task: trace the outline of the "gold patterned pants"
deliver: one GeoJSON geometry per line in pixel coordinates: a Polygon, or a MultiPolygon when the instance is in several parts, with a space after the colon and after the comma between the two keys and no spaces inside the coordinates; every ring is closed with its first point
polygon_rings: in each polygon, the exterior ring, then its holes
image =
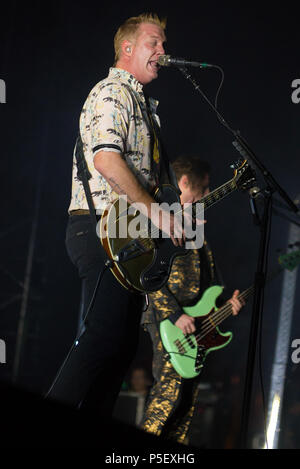
{"type": "Polygon", "coordinates": [[[146,405],[141,427],[143,430],[156,435],[160,435],[172,440],[182,443],[184,442],[191,423],[195,408],[195,404],[198,394],[198,380],[181,378],[173,368],[163,347],[156,324],[146,324],[145,326],[150,334],[153,345],[153,371],[154,383],[150,391],[146,405]]]}

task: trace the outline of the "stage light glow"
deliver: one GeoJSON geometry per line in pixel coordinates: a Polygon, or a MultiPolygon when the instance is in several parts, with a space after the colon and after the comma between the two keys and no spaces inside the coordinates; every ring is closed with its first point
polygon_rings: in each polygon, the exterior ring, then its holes
{"type": "Polygon", "coordinates": [[[269,422],[267,432],[267,441],[266,441],[263,449],[273,449],[274,440],[275,434],[277,427],[277,423],[279,414],[280,404],[280,396],[277,394],[275,394],[273,399],[269,422]]]}

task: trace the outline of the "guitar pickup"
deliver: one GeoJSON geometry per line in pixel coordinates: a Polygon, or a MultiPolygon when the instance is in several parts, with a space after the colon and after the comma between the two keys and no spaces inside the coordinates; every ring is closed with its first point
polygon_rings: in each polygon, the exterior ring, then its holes
{"type": "Polygon", "coordinates": [[[195,346],[190,336],[187,336],[186,339],[189,346],[193,349],[195,348],[195,346]]]}
{"type": "Polygon", "coordinates": [[[166,270],[159,270],[156,275],[147,276],[143,279],[147,282],[155,281],[159,281],[164,277],[167,275],[168,271],[166,270]]]}
{"type": "Polygon", "coordinates": [[[122,262],[127,261],[139,256],[144,253],[149,251],[149,246],[145,243],[141,241],[138,239],[134,239],[129,242],[121,249],[119,251],[116,257],[118,262],[122,262]]]}
{"type": "Polygon", "coordinates": [[[179,352],[179,353],[184,354],[186,353],[186,351],[184,347],[181,343],[179,339],[178,339],[174,341],[174,343],[176,346],[179,352]]]}

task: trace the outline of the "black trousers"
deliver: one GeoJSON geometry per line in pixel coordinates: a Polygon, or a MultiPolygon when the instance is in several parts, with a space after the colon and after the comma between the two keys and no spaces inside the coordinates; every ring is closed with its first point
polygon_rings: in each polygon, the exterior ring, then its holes
{"type": "MultiPolygon", "coordinates": [[[[123,380],[129,366],[135,355],[138,343],[139,327],[144,300],[143,296],[129,292],[116,279],[108,269],[104,274],[96,295],[94,306],[90,311],[83,326],[81,322],[81,332],[78,336],[74,346],[47,395],[48,398],[54,399],[79,407],[93,409],[103,416],[110,417],[123,380]]],[[[84,317],[93,294],[100,271],[103,269],[106,257],[99,238],[94,232],[89,214],[69,217],[66,238],[66,245],[69,256],[78,269],[79,275],[83,282],[82,298],[83,306],[81,313],[84,317]]]]}

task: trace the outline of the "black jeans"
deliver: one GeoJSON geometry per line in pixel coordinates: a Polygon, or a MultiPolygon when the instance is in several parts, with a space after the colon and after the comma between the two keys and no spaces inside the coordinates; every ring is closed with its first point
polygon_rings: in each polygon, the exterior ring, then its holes
{"type": "MultiPolygon", "coordinates": [[[[63,367],[59,373],[47,396],[54,399],[76,406],[86,407],[97,411],[103,416],[110,417],[112,410],[126,372],[136,352],[138,341],[139,327],[143,303],[143,296],[129,292],[116,280],[109,269],[104,274],[97,292],[93,308],[89,313],[81,333],[63,367]]],[[[84,317],[93,294],[100,271],[103,269],[106,257],[100,240],[94,232],[89,214],[70,217],[67,228],[66,245],[69,256],[78,269],[81,278],[83,282],[83,307],[81,313],[84,317]]]]}

